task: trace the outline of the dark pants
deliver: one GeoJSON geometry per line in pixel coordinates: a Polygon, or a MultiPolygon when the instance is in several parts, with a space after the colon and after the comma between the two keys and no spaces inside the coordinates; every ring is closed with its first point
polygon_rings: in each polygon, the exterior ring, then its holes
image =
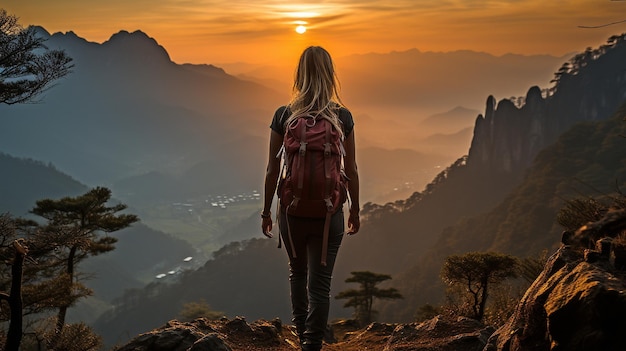
{"type": "Polygon", "coordinates": [[[344,218],[342,210],[331,216],[326,266],[321,265],[322,242],[325,219],[315,219],[287,216],[282,211],[279,222],[280,232],[289,256],[291,295],[293,320],[302,344],[312,346],[305,349],[317,350],[321,346],[329,315],[331,277],[336,257],[342,240],[344,231],[344,218]],[[295,255],[291,252],[287,224],[288,219],[295,251],[295,255]]]}

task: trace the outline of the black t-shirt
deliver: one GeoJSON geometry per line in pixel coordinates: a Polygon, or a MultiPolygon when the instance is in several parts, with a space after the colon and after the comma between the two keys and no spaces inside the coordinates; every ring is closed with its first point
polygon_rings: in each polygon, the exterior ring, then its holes
{"type": "MultiPolygon", "coordinates": [[[[284,126],[285,122],[290,115],[290,112],[288,111],[286,106],[280,106],[276,111],[274,115],[271,123],[270,128],[275,131],[281,135],[284,135],[284,126]]],[[[349,110],[343,107],[341,107],[339,111],[339,119],[343,127],[344,134],[346,137],[353,131],[354,125],[354,121],[352,116],[349,110]]]]}

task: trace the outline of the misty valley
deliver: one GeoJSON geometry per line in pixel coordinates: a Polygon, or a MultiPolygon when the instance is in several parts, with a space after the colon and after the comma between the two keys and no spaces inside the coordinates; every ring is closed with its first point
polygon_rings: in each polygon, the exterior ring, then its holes
{"type": "Polygon", "coordinates": [[[162,230],[190,243],[203,257],[208,258],[210,254],[231,241],[235,236],[239,240],[250,239],[252,235],[239,237],[235,235],[225,236],[231,229],[249,217],[252,213],[256,213],[261,205],[261,196],[259,192],[253,191],[249,193],[227,195],[226,194],[202,197],[197,199],[187,199],[184,203],[180,202],[157,204],[151,207],[146,206],[139,210],[135,211],[146,225],[162,230]]]}
{"type": "MultiPolygon", "coordinates": [[[[288,101],[292,67],[227,63],[212,65],[179,64],[171,61],[166,49],[145,33],[121,31],[102,44],[89,42],[72,32],[51,34],[38,26],[37,30],[49,49],[63,49],[73,61],[72,73],[59,80],[35,103],[0,104],[0,213],[41,222],[34,209],[42,199],[80,198],[94,189],[111,189],[110,204],[125,204],[122,213],[138,217],[104,236],[114,238],[114,249],[89,256],[80,266],[81,284],[92,291],[67,310],[67,323],[85,323],[101,336],[105,347],[121,346],[138,335],[178,318],[191,303],[232,318],[242,315],[248,320],[280,318],[285,325],[291,320],[287,256],[276,240],[262,237],[259,223],[272,114],[288,101]]],[[[398,288],[404,299],[376,301],[377,320],[392,323],[415,322],[425,306],[442,306],[448,292],[440,274],[447,257],[469,252],[497,252],[523,259],[555,251],[561,244],[563,209],[575,198],[590,198],[600,205],[612,198],[623,207],[626,184],[626,121],[626,38],[624,34],[609,38],[605,45],[567,57],[510,55],[496,56],[468,51],[442,53],[411,51],[338,57],[336,61],[344,101],[354,114],[361,188],[362,232],[344,239],[333,277],[332,296],[352,286],[346,280],[355,271],[379,272],[394,277],[380,286],[398,288]]],[[[333,298],[330,319],[350,319],[354,311],[333,298]]],[[[510,285],[520,289],[530,286],[519,279],[510,285]]],[[[2,290],[8,290],[9,273],[4,273],[2,290]]]]}

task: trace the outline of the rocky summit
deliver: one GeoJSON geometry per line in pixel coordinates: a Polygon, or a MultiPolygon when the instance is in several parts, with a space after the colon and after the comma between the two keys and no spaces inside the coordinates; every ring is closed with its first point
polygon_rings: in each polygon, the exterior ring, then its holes
{"type": "MultiPolygon", "coordinates": [[[[277,319],[271,321],[259,320],[248,324],[243,317],[237,317],[231,320],[225,318],[217,321],[211,321],[201,318],[189,323],[171,321],[162,327],[136,337],[124,346],[116,349],[116,351],[239,351],[247,350],[287,351],[299,350],[298,343],[294,328],[289,325],[284,325],[277,319]]],[[[333,325],[322,350],[331,351],[383,350],[388,351],[413,350],[451,350],[478,351],[482,350],[489,336],[495,329],[483,325],[477,321],[463,317],[455,318],[439,316],[421,323],[397,324],[373,323],[362,329],[356,329],[344,321],[337,322],[333,325]]]]}

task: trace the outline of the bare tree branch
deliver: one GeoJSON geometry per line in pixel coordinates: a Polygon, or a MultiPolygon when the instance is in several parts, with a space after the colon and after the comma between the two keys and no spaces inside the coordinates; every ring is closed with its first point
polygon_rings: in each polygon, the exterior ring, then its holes
{"type": "MultiPolygon", "coordinates": [[[[626,20],[620,20],[622,21],[618,21],[600,25],[594,26],[584,26],[580,25],[577,27],[581,28],[588,29],[600,28],[609,26],[622,23],[626,23],[626,20]]],[[[610,0],[613,1],[618,1],[616,0],[610,0]]],[[[619,0],[622,1],[624,0],[619,0]]]]}

